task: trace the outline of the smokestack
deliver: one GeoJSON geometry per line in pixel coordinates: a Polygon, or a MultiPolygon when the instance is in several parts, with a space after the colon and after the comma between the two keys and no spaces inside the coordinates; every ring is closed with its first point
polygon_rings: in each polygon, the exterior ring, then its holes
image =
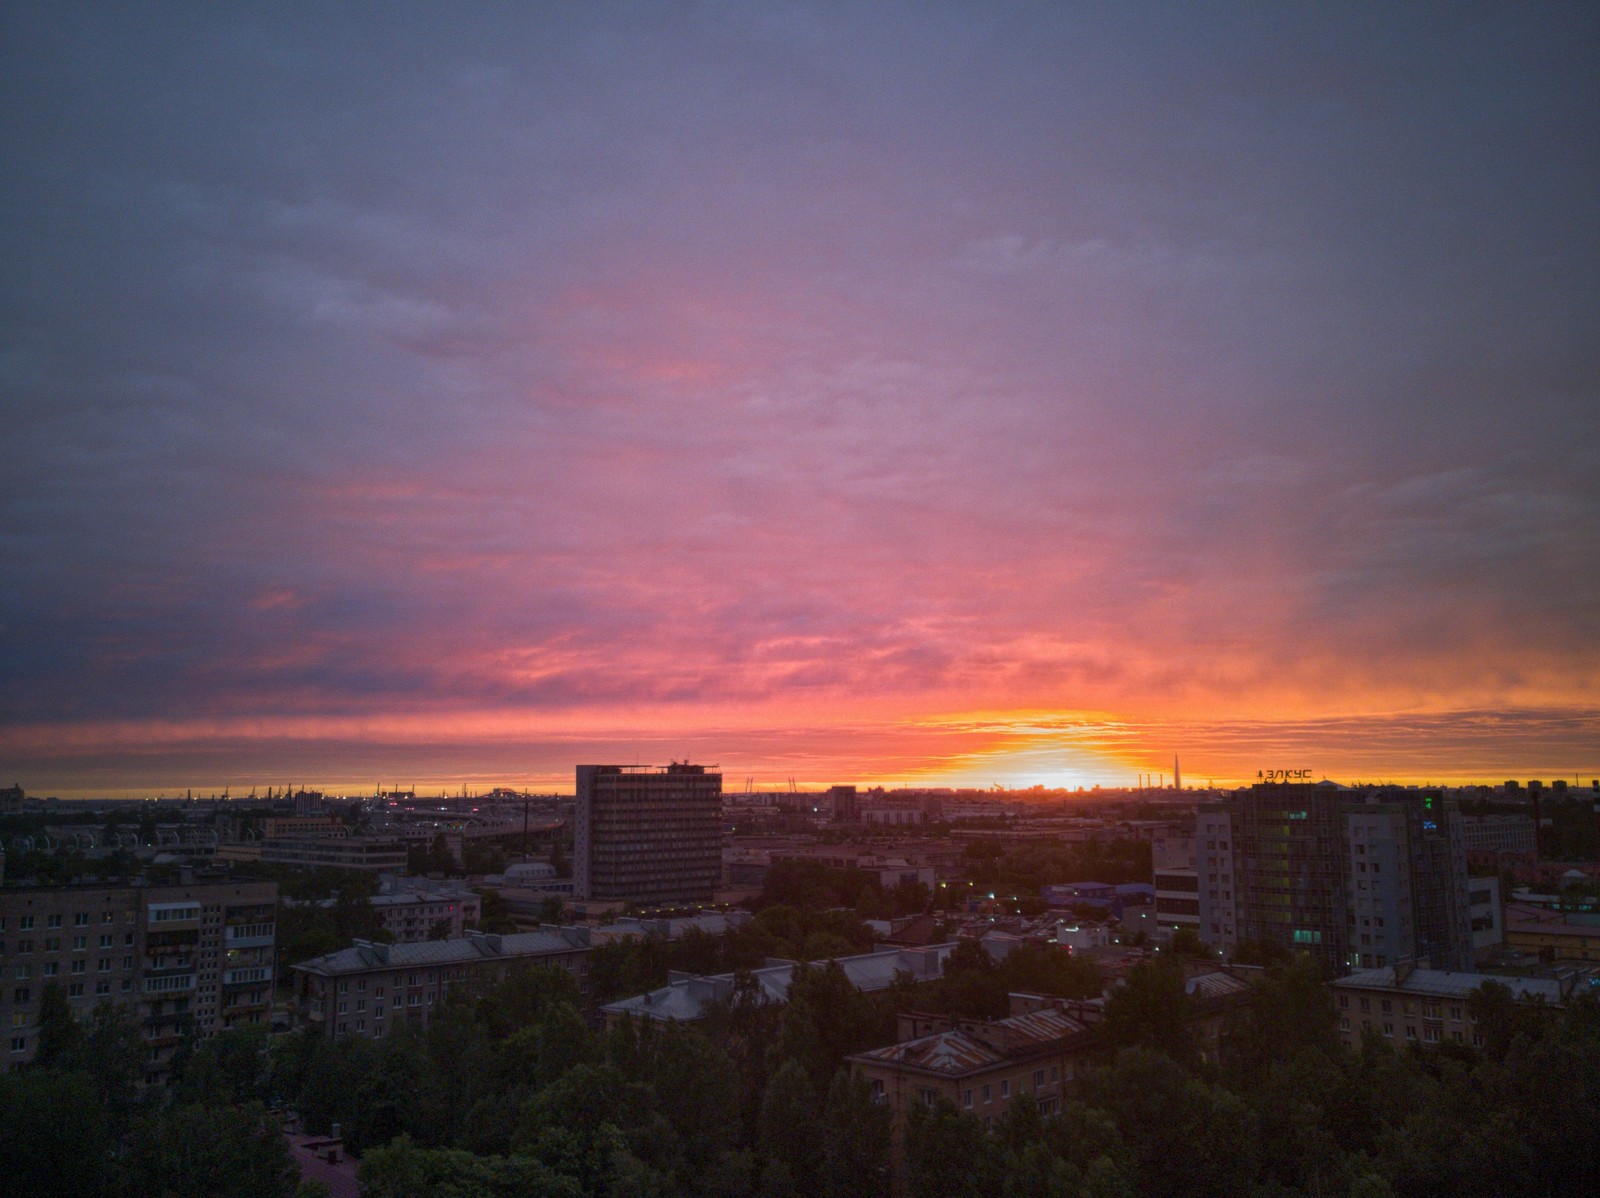
{"type": "Polygon", "coordinates": [[[1174,790],[1182,790],[1181,778],[1181,774],[1178,755],[1174,754],[1174,790]]]}

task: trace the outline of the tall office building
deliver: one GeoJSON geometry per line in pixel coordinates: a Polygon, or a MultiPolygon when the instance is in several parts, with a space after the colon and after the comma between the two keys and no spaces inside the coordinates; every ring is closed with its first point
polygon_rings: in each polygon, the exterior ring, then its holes
{"type": "Polygon", "coordinates": [[[579,765],[576,770],[574,893],[580,899],[631,902],[644,905],[711,901],[721,874],[721,773],[708,773],[703,766],[676,762],[666,767],[579,765]]]}
{"type": "Polygon", "coordinates": [[[1247,940],[1271,941],[1318,956],[1339,972],[1425,959],[1435,969],[1472,969],[1473,959],[1464,838],[1455,805],[1435,792],[1389,788],[1355,791],[1326,782],[1315,784],[1265,784],[1240,792],[1228,802],[1202,808],[1197,817],[1196,864],[1202,938],[1226,948],[1247,940]]]}

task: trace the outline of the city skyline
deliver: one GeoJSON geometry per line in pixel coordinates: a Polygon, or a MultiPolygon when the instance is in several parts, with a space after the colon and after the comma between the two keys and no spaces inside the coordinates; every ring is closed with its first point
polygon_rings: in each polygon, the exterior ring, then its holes
{"type": "Polygon", "coordinates": [[[1481,782],[1600,774],[1600,121],[1591,59],[1600,20],[1590,9],[1143,7],[783,6],[251,9],[18,4],[0,17],[0,128],[8,269],[0,280],[0,389],[8,464],[0,526],[0,782],[67,797],[302,782],[339,788],[569,783],[574,762],[698,760],[765,785],[1117,786],[1181,763],[1189,785],[1247,783],[1276,767],[1348,781],[1481,782]]]}

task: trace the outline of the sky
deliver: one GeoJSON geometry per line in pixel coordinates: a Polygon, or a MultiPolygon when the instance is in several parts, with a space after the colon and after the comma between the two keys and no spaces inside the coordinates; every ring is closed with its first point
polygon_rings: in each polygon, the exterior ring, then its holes
{"type": "Polygon", "coordinates": [[[1600,775],[1600,10],[1589,4],[98,4],[12,2],[0,19],[0,783],[69,796],[276,785],[570,788],[576,762],[708,762],[744,784],[1126,785],[1181,758],[1185,781],[1248,782],[1261,769],[1305,768],[1338,780],[1467,781],[1600,775]]]}

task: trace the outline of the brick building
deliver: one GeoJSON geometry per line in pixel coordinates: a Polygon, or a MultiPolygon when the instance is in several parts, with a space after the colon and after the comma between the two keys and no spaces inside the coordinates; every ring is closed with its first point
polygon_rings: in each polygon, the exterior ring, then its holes
{"type": "Polygon", "coordinates": [[[44,988],[58,984],[76,1015],[86,1017],[100,1002],[124,1007],[139,1020],[148,1047],[147,1080],[156,1082],[165,1072],[174,1049],[191,1032],[204,1036],[240,1024],[265,1022],[270,1011],[275,964],[276,883],[228,880],[170,885],[92,885],[0,889],[0,1018],[7,1030],[7,1068],[29,1063],[38,1049],[38,1016],[44,988]]]}
{"type": "Polygon", "coordinates": [[[383,1036],[403,1021],[423,1025],[453,983],[471,980],[494,982],[505,980],[514,969],[536,964],[557,966],[571,972],[587,995],[589,939],[579,928],[503,935],[473,933],[454,939],[390,945],[357,940],[352,947],[292,966],[295,1001],[300,1018],[331,1036],[356,1035],[383,1036]]]}

